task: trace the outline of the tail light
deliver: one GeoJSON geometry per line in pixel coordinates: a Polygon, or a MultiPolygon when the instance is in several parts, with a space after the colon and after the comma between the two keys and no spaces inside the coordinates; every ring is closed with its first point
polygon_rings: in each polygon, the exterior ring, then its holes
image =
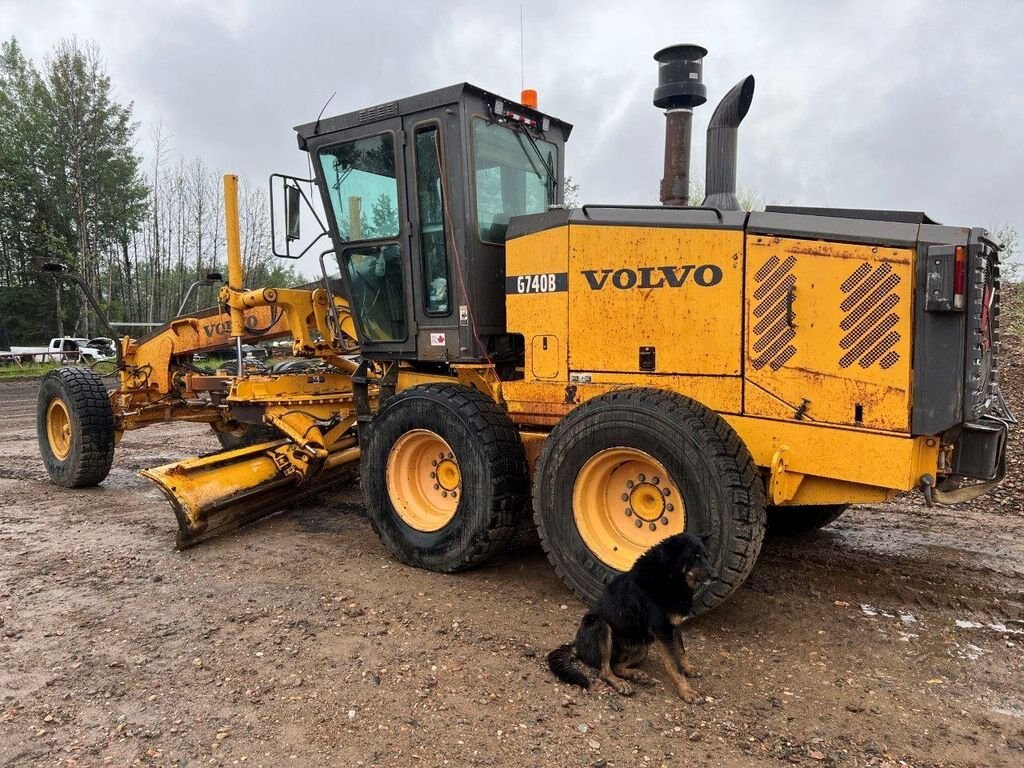
{"type": "Polygon", "coordinates": [[[955,309],[963,309],[965,305],[966,285],[966,248],[963,246],[955,246],[953,284],[953,305],[955,309]]]}
{"type": "Polygon", "coordinates": [[[927,250],[927,274],[925,304],[926,312],[963,312],[966,306],[967,294],[967,246],[939,245],[930,245],[927,250]]]}

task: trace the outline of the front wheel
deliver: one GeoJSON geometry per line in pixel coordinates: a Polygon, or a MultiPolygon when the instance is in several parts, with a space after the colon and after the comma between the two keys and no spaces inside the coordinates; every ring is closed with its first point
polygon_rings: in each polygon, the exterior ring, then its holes
{"type": "Polygon", "coordinates": [[[386,548],[401,562],[435,571],[452,572],[478,565],[502,550],[516,531],[526,505],[528,486],[525,452],[519,435],[505,412],[494,401],[476,390],[453,384],[431,384],[411,388],[390,399],[367,426],[362,458],[361,482],[370,522],[386,548]]]}
{"type": "Polygon", "coordinates": [[[607,584],[618,574],[629,569],[642,553],[668,536],[685,531],[703,536],[718,579],[696,592],[693,613],[703,613],[725,600],[748,576],[758,556],[765,531],[765,493],[747,448],[724,420],[704,406],[679,394],[651,389],[625,389],[592,398],[566,416],[550,433],[538,460],[534,478],[533,495],[536,522],[545,551],[560,577],[583,600],[593,605],[607,584]]]}
{"type": "Polygon", "coordinates": [[[51,481],[60,486],[74,488],[97,485],[106,478],[112,465],[115,442],[115,435],[113,411],[101,377],[86,368],[66,367],[52,370],[42,379],[37,402],[37,436],[41,455],[51,481]]]}

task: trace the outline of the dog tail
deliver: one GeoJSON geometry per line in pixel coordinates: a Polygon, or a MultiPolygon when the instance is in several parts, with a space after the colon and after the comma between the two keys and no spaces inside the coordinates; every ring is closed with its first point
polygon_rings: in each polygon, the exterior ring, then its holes
{"type": "Polygon", "coordinates": [[[574,650],[574,643],[569,642],[550,652],[547,656],[548,667],[555,676],[564,682],[579,686],[586,689],[590,688],[590,680],[580,668],[576,662],[574,650]]]}

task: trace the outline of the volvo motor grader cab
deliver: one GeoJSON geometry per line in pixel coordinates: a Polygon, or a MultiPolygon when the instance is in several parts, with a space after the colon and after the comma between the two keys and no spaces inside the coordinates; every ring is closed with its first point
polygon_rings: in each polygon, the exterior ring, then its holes
{"type": "Polygon", "coordinates": [[[705,536],[718,577],[698,595],[698,611],[716,605],[742,582],[755,563],[768,522],[793,529],[823,526],[851,503],[882,502],[905,490],[921,489],[930,502],[961,501],[983,492],[1002,479],[1008,414],[997,385],[999,309],[998,247],[982,229],[942,226],[915,212],[781,207],[741,211],[734,191],[737,128],[751,104],[754,82],[749,76],[727,93],[709,121],[705,201],[688,202],[691,111],[706,100],[699,46],[676,46],[660,51],[655,105],[666,110],[667,140],[661,206],[607,205],[563,206],[564,148],[572,126],[537,109],[465,83],[298,126],[298,145],[309,155],[316,179],[281,177],[289,243],[295,242],[300,208],[323,206],[323,241],[341,276],[311,291],[243,288],[230,179],[228,185],[229,281],[217,310],[178,318],[142,340],[122,339],[118,388],[108,394],[97,378],[75,368],[52,374],[43,384],[39,408],[41,449],[54,481],[68,485],[98,483],[108,471],[114,443],[121,431],[165,419],[207,420],[224,433],[263,429],[265,441],[147,471],[175,506],[182,546],[312,494],[358,466],[369,517],[386,548],[403,562],[443,572],[472,567],[498,552],[531,513],[547,554],[564,582],[588,601],[653,543],[684,529],[705,536]],[[322,359],[323,367],[295,374],[212,376],[191,367],[194,351],[290,333],[295,355],[322,359]]]}

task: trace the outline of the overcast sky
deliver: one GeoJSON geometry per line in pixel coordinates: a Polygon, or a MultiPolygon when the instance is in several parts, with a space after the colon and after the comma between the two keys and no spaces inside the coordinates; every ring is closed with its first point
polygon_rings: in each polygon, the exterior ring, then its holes
{"type": "Polygon", "coordinates": [[[32,59],[41,60],[59,37],[74,35],[99,44],[121,100],[135,102],[140,152],[148,152],[151,126],[161,121],[176,153],[244,174],[260,185],[271,171],[305,173],[305,156],[297,150],[291,126],[313,120],[329,96],[338,91],[325,114],[344,112],[466,80],[513,98],[520,92],[520,5],[525,17],[525,82],[540,92],[540,108],[575,125],[567,150],[567,172],[580,183],[582,202],[656,203],[663,151],[663,115],[650,104],[657,73],[652,53],[669,44],[693,41],[710,49],[703,68],[710,102],[695,112],[693,169],[703,177],[704,131],[714,105],[731,85],[750,72],[758,78],[753,105],[740,131],[738,183],[759,193],[770,203],[923,210],[943,223],[995,227],[1008,223],[1024,234],[1024,207],[1020,201],[1024,159],[1024,1],[982,1],[698,2],[559,2],[531,0],[396,2],[264,2],[193,0],[0,0],[0,37],[16,36],[32,59]]]}

